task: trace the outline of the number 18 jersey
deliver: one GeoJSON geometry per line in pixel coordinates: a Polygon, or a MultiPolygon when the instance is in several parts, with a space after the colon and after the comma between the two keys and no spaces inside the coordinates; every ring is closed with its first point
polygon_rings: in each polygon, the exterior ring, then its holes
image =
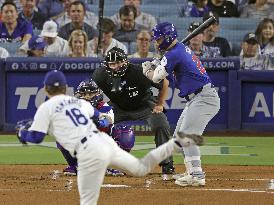
{"type": "Polygon", "coordinates": [[[55,137],[58,142],[66,149],[72,153],[74,152],[75,146],[79,143],[81,138],[88,135],[92,134],[92,131],[97,130],[96,126],[90,118],[94,115],[94,109],[90,103],[84,100],[75,98],[75,97],[64,95],[58,95],[51,98],[40,106],[35,114],[33,123],[29,130],[34,131],[43,132],[55,137]]]}
{"type": "Polygon", "coordinates": [[[178,42],[174,47],[165,54],[161,61],[161,65],[165,67],[168,74],[169,74],[167,78],[170,82],[175,83],[176,88],[180,90],[179,96],[184,97],[192,93],[203,86],[211,82],[211,81],[204,67],[198,57],[192,52],[190,48],[178,42]]]}

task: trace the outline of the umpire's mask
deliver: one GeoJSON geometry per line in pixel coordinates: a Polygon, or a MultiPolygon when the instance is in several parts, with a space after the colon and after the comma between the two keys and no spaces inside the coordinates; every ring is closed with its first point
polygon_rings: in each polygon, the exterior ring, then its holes
{"type": "Polygon", "coordinates": [[[113,47],[113,48],[109,50],[107,54],[103,63],[104,67],[105,67],[107,72],[112,78],[113,82],[112,81],[113,86],[111,91],[114,92],[118,92],[122,90],[120,83],[121,83],[121,76],[122,78],[125,74],[128,66],[128,61],[127,56],[123,50],[117,47],[113,47]]]}

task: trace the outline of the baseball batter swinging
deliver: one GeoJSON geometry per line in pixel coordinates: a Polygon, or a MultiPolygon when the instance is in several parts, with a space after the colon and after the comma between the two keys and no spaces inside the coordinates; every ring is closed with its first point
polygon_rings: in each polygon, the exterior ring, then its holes
{"type": "Polygon", "coordinates": [[[180,136],[189,141],[189,145],[183,147],[183,151],[187,173],[180,176],[173,176],[176,180],[175,183],[181,186],[201,186],[205,185],[205,175],[202,169],[200,155],[201,157],[199,146],[203,144],[203,139],[202,135],[206,126],[209,122],[218,112],[220,108],[220,99],[206,71],[198,57],[192,52],[190,48],[178,42],[176,29],[174,25],[168,22],[164,22],[156,25],[152,31],[156,46],[164,55],[160,62],[155,60],[151,62],[147,61],[142,64],[144,76],[146,76],[154,82],[158,82],[167,77],[171,85],[173,85],[180,90],[179,96],[187,100],[186,106],[181,115],[177,123],[174,136],[180,136]]]}
{"type": "Polygon", "coordinates": [[[181,150],[182,144],[186,143],[184,138],[172,139],[150,152],[143,159],[138,159],[127,152],[121,149],[113,139],[105,133],[98,130],[91,119],[100,117],[98,111],[88,102],[84,100],[76,98],[72,96],[65,95],[67,84],[65,76],[61,71],[54,70],[47,73],[44,80],[44,88],[49,99],[38,108],[31,126],[28,130],[24,129],[19,129],[18,136],[21,142],[27,142],[38,143],[42,142],[46,134],[54,136],[59,143],[74,156],[76,156],[78,163],[78,171],[77,180],[80,197],[80,205],[96,205],[107,167],[110,166],[116,167],[132,175],[139,176],[143,176],[149,172],[159,163],[166,158],[172,155],[173,152],[181,150]]]}

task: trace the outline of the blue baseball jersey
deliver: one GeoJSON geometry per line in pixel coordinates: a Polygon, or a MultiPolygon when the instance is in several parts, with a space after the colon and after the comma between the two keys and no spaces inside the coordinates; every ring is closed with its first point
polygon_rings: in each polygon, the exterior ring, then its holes
{"type": "Polygon", "coordinates": [[[2,42],[4,41],[21,42],[24,36],[24,35],[29,34],[33,35],[33,29],[32,24],[28,21],[22,19],[18,19],[17,21],[17,25],[12,34],[9,34],[5,25],[3,22],[0,22],[0,38],[2,42]]]}
{"type": "Polygon", "coordinates": [[[174,86],[180,90],[178,95],[181,97],[185,97],[185,96],[195,92],[196,90],[200,88],[206,84],[211,83],[211,81],[204,67],[198,57],[192,52],[190,48],[178,42],[175,46],[164,55],[161,61],[161,65],[165,67],[167,73],[169,74],[167,78],[171,83],[176,85],[174,86]]]}

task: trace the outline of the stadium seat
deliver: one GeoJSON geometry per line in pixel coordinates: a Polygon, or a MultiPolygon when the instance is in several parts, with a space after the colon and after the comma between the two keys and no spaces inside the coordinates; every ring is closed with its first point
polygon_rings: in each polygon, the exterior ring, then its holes
{"type": "Polygon", "coordinates": [[[254,32],[260,20],[259,19],[243,18],[228,18],[222,17],[224,18],[220,18],[220,22],[221,28],[229,30],[229,29],[234,30],[250,30],[254,32]]]}

